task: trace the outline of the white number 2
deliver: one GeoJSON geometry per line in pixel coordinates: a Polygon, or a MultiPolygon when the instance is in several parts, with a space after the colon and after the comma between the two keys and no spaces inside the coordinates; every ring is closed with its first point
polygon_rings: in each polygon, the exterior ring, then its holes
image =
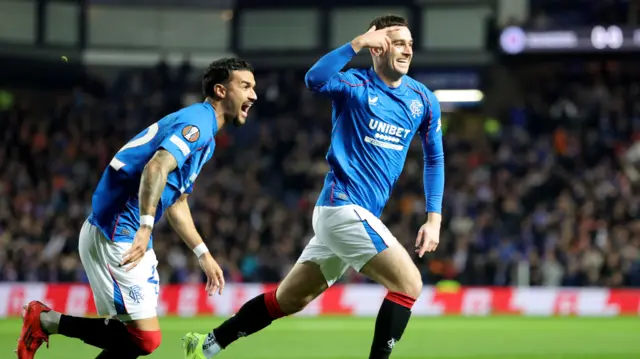
{"type": "MultiPolygon", "coordinates": [[[[155,137],[159,129],[158,123],[155,123],[148,127],[147,133],[140,137],[129,142],[122,147],[118,152],[119,153],[127,149],[138,147],[148,143],[150,141],[155,137]]],[[[116,170],[119,170],[126,165],[126,164],[115,157],[110,161],[110,166],[116,170]]]]}

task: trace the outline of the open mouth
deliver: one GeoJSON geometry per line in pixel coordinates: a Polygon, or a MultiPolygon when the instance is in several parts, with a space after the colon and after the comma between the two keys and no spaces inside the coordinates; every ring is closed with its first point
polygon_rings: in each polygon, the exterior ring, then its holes
{"type": "Polygon", "coordinates": [[[409,59],[407,58],[402,58],[397,60],[398,63],[407,64],[409,63],[409,59]]]}
{"type": "Polygon", "coordinates": [[[245,102],[241,107],[241,113],[245,118],[249,116],[248,115],[249,110],[253,103],[251,102],[245,102]]]}

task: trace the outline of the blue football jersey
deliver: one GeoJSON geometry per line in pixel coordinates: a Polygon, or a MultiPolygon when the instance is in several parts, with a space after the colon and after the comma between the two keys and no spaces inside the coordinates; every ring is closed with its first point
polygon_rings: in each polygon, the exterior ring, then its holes
{"type": "MultiPolygon", "coordinates": [[[[136,232],[140,225],[139,200],[138,195],[141,177],[144,167],[158,150],[163,149],[172,154],[177,162],[177,168],[168,175],[167,182],[156,211],[155,220],[158,221],[168,207],[174,204],[183,193],[192,193],[193,185],[203,166],[212,156],[215,146],[214,137],[218,130],[214,109],[207,101],[189,106],[166,116],[138,134],[117,152],[104,172],[92,197],[92,212],[89,218],[90,223],[98,227],[106,237],[116,242],[132,242],[136,232]]],[[[148,247],[152,246],[151,239],[148,247]]]]}
{"type": "Polygon", "coordinates": [[[422,84],[405,75],[400,86],[391,89],[372,69],[356,69],[328,74],[322,74],[342,67],[354,52],[348,44],[319,61],[306,75],[307,86],[313,91],[330,97],[333,101],[332,131],[330,147],[326,156],[330,169],[326,176],[324,186],[317,202],[318,206],[337,206],[347,204],[356,204],[379,216],[387,202],[404,166],[410,144],[415,135],[419,133],[425,152],[425,192],[427,196],[427,212],[440,212],[444,182],[444,162],[439,102],[433,93],[422,84]],[[330,62],[336,62],[332,70],[330,62]]]}

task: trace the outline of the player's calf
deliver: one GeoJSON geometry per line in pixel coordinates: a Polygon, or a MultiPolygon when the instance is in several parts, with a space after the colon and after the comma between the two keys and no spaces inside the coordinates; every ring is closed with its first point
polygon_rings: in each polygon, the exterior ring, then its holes
{"type": "Polygon", "coordinates": [[[261,294],[245,303],[236,314],[224,322],[207,335],[195,333],[188,333],[183,339],[183,344],[186,359],[199,359],[210,358],[217,354],[233,342],[242,337],[248,336],[261,330],[267,327],[275,320],[288,315],[280,307],[276,299],[276,290],[261,294]]]}
{"type": "Polygon", "coordinates": [[[117,319],[99,318],[87,318],[70,316],[52,311],[41,313],[40,320],[43,330],[50,334],[58,334],[79,339],[88,344],[105,350],[100,358],[106,358],[118,356],[122,359],[148,355],[155,351],[161,343],[161,330],[143,330],[140,326],[128,325],[117,319]]]}
{"type": "Polygon", "coordinates": [[[206,358],[210,358],[238,339],[255,333],[267,327],[275,320],[295,313],[302,310],[310,302],[324,291],[328,285],[318,265],[314,263],[309,262],[296,264],[276,290],[262,294],[246,302],[237,313],[211,332],[200,344],[198,334],[190,334],[185,337],[185,346],[187,358],[198,358],[197,353],[201,344],[203,354],[206,358]],[[191,343],[199,341],[190,349],[191,343]]]}
{"type": "Polygon", "coordinates": [[[412,307],[422,291],[422,282],[420,273],[406,250],[401,245],[394,245],[380,253],[371,260],[360,271],[377,282],[385,286],[389,291],[382,304],[376,320],[374,336],[369,357],[371,359],[388,359],[394,346],[401,338],[410,318],[412,307]]]}

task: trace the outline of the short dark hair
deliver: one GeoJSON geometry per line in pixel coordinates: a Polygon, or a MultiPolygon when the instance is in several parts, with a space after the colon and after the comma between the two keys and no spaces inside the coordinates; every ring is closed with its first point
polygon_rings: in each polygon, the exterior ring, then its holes
{"type": "Polygon", "coordinates": [[[253,72],[254,70],[252,66],[247,61],[237,58],[222,58],[211,63],[205,72],[202,81],[202,91],[204,96],[209,97],[216,97],[213,88],[216,84],[220,84],[228,81],[232,71],[248,71],[253,72]]]}
{"type": "Polygon", "coordinates": [[[403,26],[408,27],[408,22],[404,17],[397,15],[385,15],[383,16],[379,16],[372,20],[368,28],[375,26],[377,30],[389,27],[396,26],[403,26]]]}

